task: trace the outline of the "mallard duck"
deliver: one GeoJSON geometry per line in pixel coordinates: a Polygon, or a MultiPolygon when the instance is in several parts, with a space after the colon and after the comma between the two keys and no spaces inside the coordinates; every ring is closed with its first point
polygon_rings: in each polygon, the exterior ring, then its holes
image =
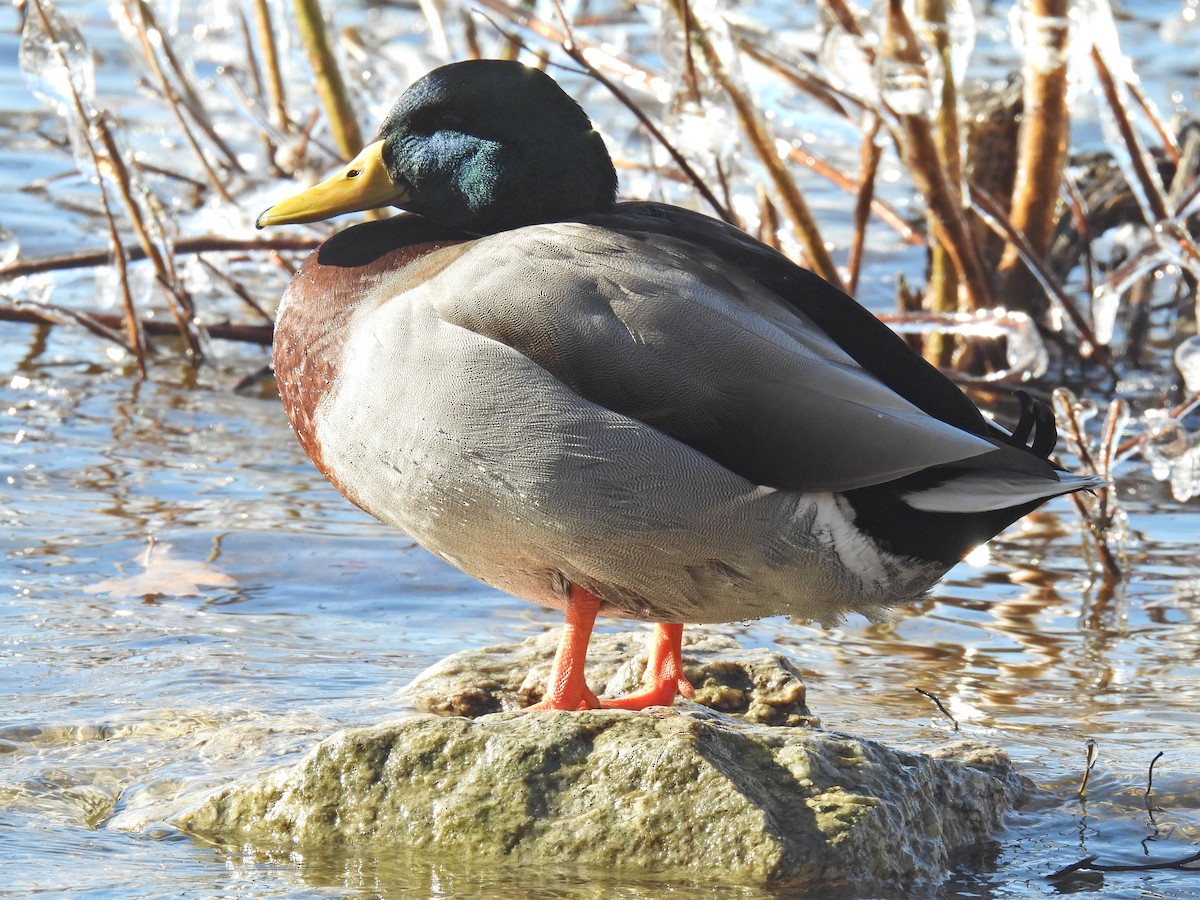
{"type": "Polygon", "coordinates": [[[486,584],[566,613],[566,625],[541,709],[643,708],[692,694],[680,658],[682,626],[787,614],[827,622],[854,610],[870,614],[918,598],[970,550],[1051,497],[1100,485],[1098,478],[1067,474],[1047,460],[1057,438],[1050,411],[1027,397],[1014,434],[988,421],[959,389],[848,295],[737,229],[695,212],[654,202],[616,202],[617,175],[603,141],[582,109],[547,74],[514,61],[478,60],[438,67],[406,89],[371,144],[335,176],[262,212],[257,226],[314,221],[348,212],[396,205],[406,213],[352,227],[327,240],[301,265],[278,308],[274,366],[287,416],[312,462],[350,501],[486,584]],[[583,677],[588,640],[598,613],[656,623],[642,691],[599,700],[583,677]]]}

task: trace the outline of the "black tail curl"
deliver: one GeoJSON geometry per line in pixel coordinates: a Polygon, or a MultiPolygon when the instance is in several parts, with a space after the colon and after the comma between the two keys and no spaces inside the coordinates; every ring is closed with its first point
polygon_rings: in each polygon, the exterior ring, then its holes
{"type": "Polygon", "coordinates": [[[1012,393],[1019,401],[1021,408],[1019,419],[1011,435],[1006,440],[1014,446],[1029,450],[1037,456],[1044,459],[1048,458],[1056,446],[1058,434],[1052,411],[1046,403],[1032,398],[1025,390],[1017,390],[1012,393]]]}

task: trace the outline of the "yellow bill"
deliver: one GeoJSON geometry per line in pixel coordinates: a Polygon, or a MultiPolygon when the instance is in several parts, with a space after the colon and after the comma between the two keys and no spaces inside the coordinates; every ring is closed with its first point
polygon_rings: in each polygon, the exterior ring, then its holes
{"type": "Polygon", "coordinates": [[[341,214],[403,204],[409,199],[408,186],[396,183],[388,172],[382,157],[383,140],[368,145],[344,168],[329,178],[267,209],[256,220],[256,228],[284,224],[299,224],[323,220],[341,214]]]}

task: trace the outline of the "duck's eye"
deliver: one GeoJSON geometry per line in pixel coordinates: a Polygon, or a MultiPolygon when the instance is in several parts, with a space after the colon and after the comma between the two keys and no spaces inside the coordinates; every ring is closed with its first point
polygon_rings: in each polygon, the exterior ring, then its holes
{"type": "Polygon", "coordinates": [[[346,178],[358,178],[361,174],[361,170],[357,169],[352,169],[346,172],[346,178]]]}

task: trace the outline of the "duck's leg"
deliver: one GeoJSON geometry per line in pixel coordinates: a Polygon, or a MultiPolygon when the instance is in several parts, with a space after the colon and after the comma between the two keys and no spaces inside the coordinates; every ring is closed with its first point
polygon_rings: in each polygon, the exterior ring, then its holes
{"type": "Polygon", "coordinates": [[[585,663],[587,650],[600,602],[599,598],[573,583],[569,590],[564,629],[553,664],[547,691],[542,701],[525,710],[572,710],[597,708],[601,705],[585,681],[585,663]]]}
{"type": "Polygon", "coordinates": [[[694,689],[684,676],[681,651],[683,625],[679,623],[656,624],[651,641],[648,665],[642,680],[644,689],[636,693],[616,698],[605,698],[600,701],[601,707],[639,710],[654,706],[671,706],[678,691],[685,697],[692,697],[694,689]]]}

